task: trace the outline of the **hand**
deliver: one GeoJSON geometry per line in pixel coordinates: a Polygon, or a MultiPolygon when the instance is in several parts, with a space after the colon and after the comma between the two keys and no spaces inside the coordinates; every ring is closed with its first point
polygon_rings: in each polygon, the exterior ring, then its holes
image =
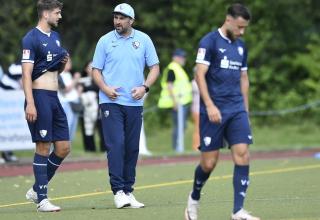
{"type": "Polygon", "coordinates": [[[121,88],[119,87],[109,86],[111,87],[106,87],[108,88],[104,91],[107,96],[113,101],[117,99],[120,95],[117,91],[117,89],[121,88]]]}
{"type": "Polygon", "coordinates": [[[27,104],[26,106],[25,113],[25,117],[27,121],[32,123],[36,121],[37,119],[37,112],[36,108],[34,104],[27,104]]]}
{"type": "Polygon", "coordinates": [[[207,107],[207,112],[209,120],[214,123],[221,123],[222,119],[221,113],[220,112],[218,108],[214,105],[211,105],[207,107]]]}
{"type": "Polygon", "coordinates": [[[67,54],[61,61],[62,64],[66,64],[67,63],[69,58],[69,54],[67,54]]]}
{"type": "Polygon", "coordinates": [[[146,91],[144,86],[138,86],[140,87],[135,87],[131,90],[131,94],[133,99],[140,100],[145,95],[146,91]]]}

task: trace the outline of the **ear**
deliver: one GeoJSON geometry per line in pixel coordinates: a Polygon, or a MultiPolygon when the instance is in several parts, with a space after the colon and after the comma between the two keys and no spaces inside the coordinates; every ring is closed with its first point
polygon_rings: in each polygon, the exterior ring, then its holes
{"type": "Polygon", "coordinates": [[[50,11],[47,10],[43,11],[42,16],[45,20],[46,19],[49,17],[49,12],[50,11]]]}
{"type": "Polygon", "coordinates": [[[130,19],[130,24],[131,26],[134,22],[134,19],[130,19]]]}

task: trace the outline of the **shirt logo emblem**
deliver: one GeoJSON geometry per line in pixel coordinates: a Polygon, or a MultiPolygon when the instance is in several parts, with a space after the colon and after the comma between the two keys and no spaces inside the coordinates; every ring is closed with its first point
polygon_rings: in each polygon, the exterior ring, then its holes
{"type": "Polygon", "coordinates": [[[109,114],[109,110],[105,110],[107,111],[104,111],[104,115],[106,119],[108,117],[110,113],[109,114]]]}
{"type": "Polygon", "coordinates": [[[132,45],[135,49],[138,49],[140,46],[140,42],[136,41],[134,41],[133,40],[132,45]]]}
{"type": "Polygon", "coordinates": [[[60,41],[58,40],[56,40],[56,43],[59,48],[60,46],[60,41]]]}
{"type": "Polygon", "coordinates": [[[212,141],[211,137],[207,137],[209,136],[205,137],[204,138],[203,140],[206,147],[210,145],[211,143],[211,139],[212,141]]]}
{"type": "Polygon", "coordinates": [[[47,43],[46,43],[41,44],[45,47],[49,44],[47,43]]]}
{"type": "Polygon", "coordinates": [[[219,48],[219,50],[222,54],[223,53],[227,50],[223,48],[219,48]]]}
{"type": "Polygon", "coordinates": [[[24,49],[23,52],[22,59],[30,59],[30,50],[24,49]]]}
{"type": "Polygon", "coordinates": [[[40,130],[39,132],[41,137],[44,138],[47,134],[47,130],[40,130]]]}
{"type": "Polygon", "coordinates": [[[238,51],[239,55],[243,56],[244,50],[243,48],[239,46],[238,49],[238,51]]]}
{"type": "Polygon", "coordinates": [[[195,59],[200,60],[204,60],[206,53],[206,49],[204,48],[199,48],[197,54],[197,58],[195,59]]]}

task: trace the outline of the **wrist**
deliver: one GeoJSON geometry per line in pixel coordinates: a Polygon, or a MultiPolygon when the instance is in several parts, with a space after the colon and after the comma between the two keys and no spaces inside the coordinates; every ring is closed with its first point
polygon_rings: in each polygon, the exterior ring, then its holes
{"type": "Polygon", "coordinates": [[[141,85],[144,87],[146,93],[148,93],[150,89],[149,86],[145,85],[141,85]]]}

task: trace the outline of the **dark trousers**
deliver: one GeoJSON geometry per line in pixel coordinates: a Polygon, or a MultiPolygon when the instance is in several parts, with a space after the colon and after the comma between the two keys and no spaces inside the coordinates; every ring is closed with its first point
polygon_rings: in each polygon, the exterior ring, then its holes
{"type": "Polygon", "coordinates": [[[136,171],[136,167],[139,151],[139,143],[142,120],[142,116],[143,106],[126,106],[115,104],[106,103],[100,105],[102,117],[102,128],[107,154],[108,163],[111,188],[114,194],[118,191],[122,190],[127,193],[133,191],[133,186],[135,182],[136,171]]]}

